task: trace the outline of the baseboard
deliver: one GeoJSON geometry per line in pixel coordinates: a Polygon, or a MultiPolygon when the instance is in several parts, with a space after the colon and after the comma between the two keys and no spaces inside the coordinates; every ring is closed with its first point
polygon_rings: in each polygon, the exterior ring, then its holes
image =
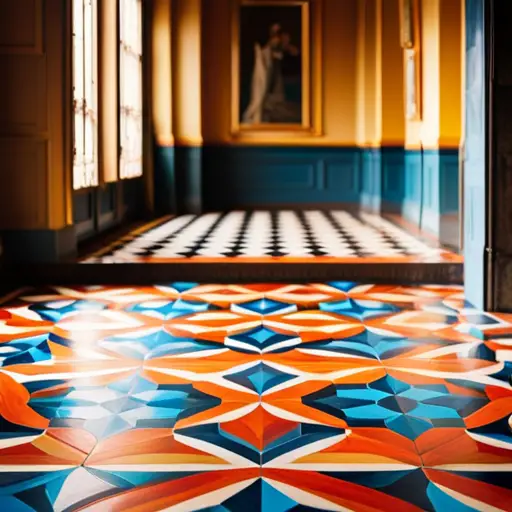
{"type": "Polygon", "coordinates": [[[137,286],[152,285],[176,281],[201,283],[282,282],[291,283],[341,281],[356,281],[361,283],[410,284],[463,284],[463,263],[449,263],[408,263],[400,264],[378,263],[344,264],[276,263],[272,264],[264,263],[223,263],[119,264],[77,264],[41,265],[23,265],[11,266],[9,270],[10,279],[15,281],[17,285],[23,284],[43,286],[48,285],[116,285],[137,286]]]}
{"type": "Polygon", "coordinates": [[[55,263],[68,260],[76,257],[77,251],[77,242],[74,226],[68,226],[58,230],[42,229],[44,230],[11,230],[2,232],[1,234],[3,249],[3,258],[6,263],[55,263]]]}

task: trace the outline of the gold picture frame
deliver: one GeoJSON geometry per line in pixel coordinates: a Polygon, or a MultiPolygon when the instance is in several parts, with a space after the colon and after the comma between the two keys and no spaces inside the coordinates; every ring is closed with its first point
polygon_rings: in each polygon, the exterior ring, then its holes
{"type": "Polygon", "coordinates": [[[421,120],[421,89],[419,85],[418,54],[415,49],[408,49],[404,51],[405,82],[404,86],[405,94],[405,109],[406,119],[410,121],[417,121],[421,120]]]}
{"type": "Polygon", "coordinates": [[[421,30],[420,7],[419,0],[409,0],[408,3],[410,10],[411,37],[410,38],[411,46],[405,46],[403,51],[404,73],[404,100],[405,116],[408,121],[421,121],[422,117],[422,69],[421,38],[421,30]]]}
{"type": "Polygon", "coordinates": [[[400,0],[400,25],[401,47],[404,49],[409,49],[413,48],[415,44],[414,17],[414,0],[400,0]]]}
{"type": "Polygon", "coordinates": [[[233,138],[255,138],[259,140],[303,136],[318,136],[322,134],[322,25],[322,0],[232,0],[232,44],[231,67],[231,134],[233,138]],[[243,108],[241,102],[242,93],[241,72],[241,47],[242,33],[241,20],[242,8],[263,7],[300,7],[301,18],[300,23],[301,40],[299,49],[301,62],[300,69],[301,80],[300,85],[301,98],[300,105],[300,122],[243,122],[243,108]]]}

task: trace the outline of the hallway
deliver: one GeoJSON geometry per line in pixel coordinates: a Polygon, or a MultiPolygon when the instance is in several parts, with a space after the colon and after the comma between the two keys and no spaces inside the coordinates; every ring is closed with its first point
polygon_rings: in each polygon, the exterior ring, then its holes
{"type": "Polygon", "coordinates": [[[436,286],[362,285],[344,281],[309,285],[277,284],[226,285],[182,283],[140,287],[57,287],[25,291],[0,309],[1,370],[0,375],[0,502],[6,511],[165,510],[212,510],[282,512],[293,510],[415,511],[480,510],[512,511],[511,363],[508,338],[512,335],[512,316],[479,313],[464,301],[461,287],[436,286]]]}
{"type": "Polygon", "coordinates": [[[477,0],[76,0],[70,1],[0,1],[0,162],[0,508],[6,512],[316,512],[512,512],[512,183],[511,176],[512,104],[512,2],[477,0]]]}
{"type": "Polygon", "coordinates": [[[438,246],[434,241],[411,234],[384,217],[366,212],[354,213],[344,210],[289,210],[261,211],[234,211],[226,213],[210,213],[199,216],[193,215],[179,216],[131,233],[84,259],[84,263],[168,263],[181,261],[211,263],[288,263],[423,263],[462,262],[462,257],[438,246]]]}

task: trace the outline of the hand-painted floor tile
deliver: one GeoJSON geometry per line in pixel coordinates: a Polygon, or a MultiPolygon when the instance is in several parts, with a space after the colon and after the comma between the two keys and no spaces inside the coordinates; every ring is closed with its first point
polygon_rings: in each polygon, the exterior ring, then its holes
{"type": "Polygon", "coordinates": [[[143,262],[148,263],[188,261],[244,263],[248,261],[269,263],[278,262],[305,262],[309,264],[325,261],[333,263],[353,263],[366,260],[393,263],[462,261],[462,257],[441,247],[433,240],[409,232],[390,219],[364,212],[358,213],[341,211],[233,211],[225,213],[209,213],[197,216],[186,215],[151,223],[144,227],[140,227],[84,259],[83,263],[128,263],[143,262]]]}
{"type": "Polygon", "coordinates": [[[10,473],[0,481],[0,501],[9,511],[38,512],[44,510],[67,511],[115,511],[134,510],[148,512],[159,510],[168,510],[172,507],[179,506],[181,510],[201,510],[210,508],[215,509],[220,504],[233,502],[235,507],[242,496],[246,499],[251,498],[256,508],[243,508],[250,510],[262,510],[259,506],[261,499],[259,489],[251,489],[252,485],[260,480],[259,469],[213,472],[203,472],[197,471],[189,473],[182,471],[155,470],[148,472],[136,467],[131,470],[102,470],[85,467],[77,467],[72,469],[27,473],[10,473]]]}
{"type": "Polygon", "coordinates": [[[263,479],[266,485],[263,496],[273,497],[264,503],[264,510],[294,510],[294,506],[301,505],[295,510],[342,510],[391,512],[396,510],[416,512],[425,511],[433,512],[451,510],[469,511],[510,510],[510,500],[512,493],[507,487],[506,477],[500,474],[494,481],[502,485],[495,485],[489,481],[473,480],[467,475],[455,475],[451,473],[415,468],[391,468],[387,470],[377,467],[373,470],[321,471],[263,470],[263,479]],[[278,503],[282,508],[273,508],[272,503],[278,503]]]}
{"type": "Polygon", "coordinates": [[[134,510],[151,512],[160,510],[263,511],[341,510],[378,511],[512,510],[512,359],[510,345],[512,317],[479,312],[466,303],[459,287],[377,285],[335,282],[320,284],[249,284],[243,285],[176,283],[144,287],[58,287],[26,292],[0,308],[0,504],[12,511],[134,510]]]}

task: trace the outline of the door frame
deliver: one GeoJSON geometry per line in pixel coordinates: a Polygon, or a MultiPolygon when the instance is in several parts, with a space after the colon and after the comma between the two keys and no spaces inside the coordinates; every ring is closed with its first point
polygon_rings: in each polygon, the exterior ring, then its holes
{"type": "Polygon", "coordinates": [[[494,185],[493,166],[492,156],[494,151],[494,143],[492,137],[493,119],[492,115],[493,105],[493,34],[492,17],[494,0],[464,0],[464,18],[466,27],[464,41],[465,64],[464,69],[465,74],[464,87],[464,136],[462,156],[463,157],[461,182],[463,186],[463,194],[461,198],[461,210],[463,231],[465,276],[464,283],[466,299],[478,309],[493,309],[493,237],[494,221],[492,195],[494,185]],[[482,168],[475,167],[471,159],[471,167],[467,165],[468,143],[468,107],[471,103],[472,98],[468,93],[468,86],[467,79],[469,68],[472,64],[468,58],[468,18],[467,11],[468,3],[479,1],[482,7],[481,28],[483,36],[483,62],[484,74],[481,87],[483,119],[482,133],[484,146],[481,160],[482,168]],[[474,197],[475,188],[470,188],[468,176],[468,167],[471,172],[482,172],[483,198],[474,197]],[[486,218],[475,218],[473,210],[470,206],[483,199],[485,203],[478,213],[486,218]],[[477,232],[484,246],[479,248],[477,243],[471,246],[472,235],[477,232]],[[471,269],[480,269],[476,273],[471,269]]]}

